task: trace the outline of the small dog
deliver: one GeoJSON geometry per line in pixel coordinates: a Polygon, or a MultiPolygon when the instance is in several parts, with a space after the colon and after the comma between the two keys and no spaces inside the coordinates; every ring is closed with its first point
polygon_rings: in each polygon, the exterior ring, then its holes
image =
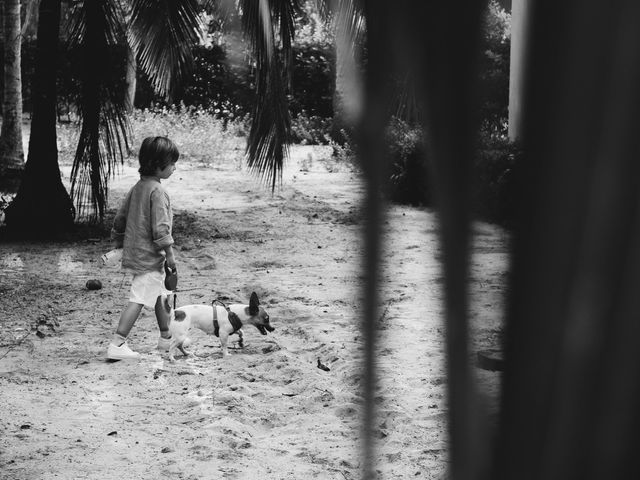
{"type": "Polygon", "coordinates": [[[189,354],[184,348],[191,343],[188,334],[192,327],[196,327],[208,334],[213,334],[219,337],[222,350],[223,357],[228,355],[227,341],[230,335],[238,334],[240,338],[239,345],[243,348],[243,334],[241,327],[246,324],[254,325],[263,336],[276,329],[270,325],[269,316],[264,308],[260,307],[257,295],[254,291],[251,295],[249,305],[241,304],[232,304],[227,307],[218,305],[189,305],[180,307],[174,310],[171,305],[167,296],[164,300],[166,309],[170,316],[169,330],[172,336],[169,351],[169,360],[174,363],[176,350],[180,350],[185,355],[189,354]]]}

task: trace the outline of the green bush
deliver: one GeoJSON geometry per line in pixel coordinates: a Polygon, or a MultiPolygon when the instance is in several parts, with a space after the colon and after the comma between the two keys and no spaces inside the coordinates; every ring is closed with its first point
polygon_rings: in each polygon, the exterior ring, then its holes
{"type": "Polygon", "coordinates": [[[385,132],[385,142],[388,147],[389,164],[388,169],[388,180],[385,189],[390,200],[399,203],[417,205],[429,205],[433,199],[429,185],[426,150],[425,135],[421,128],[414,126],[394,116],[385,132]]]}
{"type": "Polygon", "coordinates": [[[481,103],[480,114],[481,121],[496,124],[503,123],[508,116],[510,52],[510,15],[494,0],[490,0],[484,19],[484,29],[479,66],[481,103]]]}
{"type": "Polygon", "coordinates": [[[517,171],[521,163],[523,154],[521,145],[509,141],[506,135],[493,135],[485,130],[481,136],[479,141],[476,158],[474,160],[474,193],[473,202],[476,215],[484,220],[508,226],[512,226],[516,218],[514,183],[517,171]]]}
{"type": "MultiPolygon", "coordinates": [[[[475,216],[481,219],[506,226],[511,226],[516,219],[514,188],[514,180],[522,158],[522,150],[520,145],[510,142],[504,133],[489,130],[485,128],[481,132],[473,160],[473,180],[472,209],[475,216]]],[[[385,190],[390,201],[403,204],[432,206],[435,199],[430,184],[426,137],[422,129],[394,117],[386,131],[385,139],[388,146],[388,171],[385,190]]]]}
{"type": "Polygon", "coordinates": [[[143,139],[149,136],[162,135],[167,136],[173,140],[180,150],[181,158],[197,160],[207,164],[215,164],[228,157],[237,157],[238,150],[244,150],[247,127],[246,118],[239,117],[232,121],[219,118],[200,108],[181,106],[172,106],[153,109],[135,110],[132,120],[133,137],[132,142],[134,148],[141,143],[143,139]]]}
{"type": "Polygon", "coordinates": [[[332,119],[314,115],[309,115],[303,110],[297,116],[292,119],[292,139],[293,143],[305,145],[329,145],[331,141],[330,133],[332,125],[332,119]]]}
{"type": "Polygon", "coordinates": [[[331,118],[333,114],[333,93],[335,81],[335,52],[333,47],[327,46],[302,45],[294,47],[294,56],[289,106],[291,113],[294,118],[304,112],[312,117],[331,118]]]}

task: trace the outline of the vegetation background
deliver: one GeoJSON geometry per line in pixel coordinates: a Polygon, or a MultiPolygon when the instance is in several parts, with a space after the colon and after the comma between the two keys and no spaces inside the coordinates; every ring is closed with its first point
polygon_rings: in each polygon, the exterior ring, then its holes
{"type": "MultiPolygon", "coordinates": [[[[183,128],[193,133],[187,143],[199,150],[205,140],[222,136],[246,137],[251,127],[251,114],[256,102],[255,77],[250,53],[238,32],[227,27],[238,18],[220,18],[211,13],[207,18],[207,34],[201,43],[192,47],[193,67],[170,99],[155,92],[148,77],[142,69],[138,69],[132,118],[134,135],[133,144],[140,141],[139,131],[153,131],[140,124],[157,121],[163,115],[178,133],[183,128]],[[210,127],[216,131],[215,137],[206,132],[210,127]]],[[[477,112],[480,126],[475,162],[476,173],[474,208],[478,217],[508,226],[513,222],[511,181],[520,151],[518,145],[509,142],[507,135],[510,29],[510,16],[496,1],[491,0],[485,14],[479,62],[481,99],[477,112]]],[[[336,60],[334,31],[322,17],[313,1],[305,1],[296,19],[290,89],[287,97],[291,114],[291,143],[306,145],[331,145],[339,162],[354,163],[358,146],[352,130],[335,128],[334,119],[336,60]]],[[[387,129],[388,160],[385,190],[390,201],[415,205],[434,205],[428,173],[428,142],[419,123],[420,115],[407,99],[400,96],[388,105],[393,114],[387,129]]],[[[58,139],[61,146],[61,161],[69,161],[69,155],[73,156],[79,123],[78,110],[83,64],[78,49],[67,41],[63,29],[57,75],[57,93],[58,139]]],[[[23,106],[27,123],[33,104],[32,88],[36,58],[35,29],[22,43],[23,106]]],[[[110,50],[120,68],[110,70],[122,96],[126,91],[126,47],[117,45],[110,50]]],[[[5,191],[2,202],[6,206],[13,197],[5,191]]],[[[402,79],[397,79],[399,93],[406,90],[402,79]]],[[[365,51],[362,68],[367,68],[365,51]]],[[[63,7],[63,17],[69,14],[63,7]]]]}

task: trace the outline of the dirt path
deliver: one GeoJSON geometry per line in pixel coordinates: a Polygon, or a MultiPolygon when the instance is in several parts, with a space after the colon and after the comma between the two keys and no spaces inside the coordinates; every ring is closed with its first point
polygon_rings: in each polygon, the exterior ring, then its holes
{"type": "MultiPolygon", "coordinates": [[[[245,302],[254,290],[268,310],[276,331],[266,338],[246,328],[245,349],[222,361],[218,343],[200,332],[193,333],[195,355],[170,364],[156,352],[157,330],[152,312],[146,312],[133,329],[130,344],[143,355],[140,361],[107,363],[103,356],[128,292],[127,279],[115,268],[101,267],[98,257],[111,248],[107,239],[53,245],[3,244],[0,253],[0,404],[0,479],[118,479],[122,478],[231,479],[359,479],[359,435],[361,339],[358,330],[361,237],[359,212],[363,189],[357,174],[320,160],[329,152],[299,146],[284,176],[284,187],[273,196],[233,163],[208,165],[179,163],[179,171],[165,185],[172,198],[180,282],[178,304],[209,303],[216,297],[245,302]],[[102,290],[86,290],[87,279],[101,279],[102,290]],[[318,358],[332,370],[317,369],[318,358]]],[[[376,429],[380,478],[441,478],[446,468],[446,413],[441,306],[442,288],[434,214],[424,210],[393,206],[385,226],[387,250],[384,261],[383,315],[380,320],[378,419],[376,429]]],[[[506,260],[504,234],[494,227],[478,226],[473,260],[472,307],[474,350],[492,346],[499,331],[506,260]]],[[[128,166],[112,184],[110,203],[115,206],[137,178],[136,169],[128,166]]],[[[498,374],[475,369],[490,405],[495,408],[498,374]]]]}

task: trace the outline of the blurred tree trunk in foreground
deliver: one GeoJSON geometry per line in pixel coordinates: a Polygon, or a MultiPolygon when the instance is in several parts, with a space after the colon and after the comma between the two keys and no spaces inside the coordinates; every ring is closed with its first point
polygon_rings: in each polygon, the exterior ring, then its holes
{"type": "Polygon", "coordinates": [[[363,329],[367,352],[364,377],[365,413],[364,475],[366,479],[375,478],[374,441],[371,428],[375,423],[375,369],[376,321],[379,317],[377,292],[378,264],[381,249],[382,202],[379,197],[385,159],[384,130],[388,122],[389,99],[394,97],[392,78],[404,77],[409,72],[416,86],[416,94],[429,140],[429,164],[434,166],[431,176],[438,203],[440,240],[444,257],[447,361],[451,476],[457,479],[477,478],[486,467],[487,443],[480,428],[481,420],[468,355],[467,291],[470,209],[471,165],[475,136],[475,105],[477,101],[475,64],[479,51],[481,24],[484,2],[478,0],[411,2],[407,0],[388,2],[369,0],[364,3],[367,33],[367,64],[362,120],[359,130],[359,153],[367,182],[365,291],[362,297],[367,299],[367,307],[363,313],[363,329]]]}
{"type": "Polygon", "coordinates": [[[4,39],[4,85],[2,109],[2,127],[0,133],[0,188],[16,192],[24,167],[24,157],[22,141],[22,92],[20,0],[5,0],[3,7],[4,39]]]}
{"type": "Polygon", "coordinates": [[[532,2],[523,125],[523,139],[526,155],[520,177],[520,223],[516,231],[509,301],[503,403],[496,454],[495,478],[542,479],[640,479],[640,350],[637,345],[640,332],[640,135],[640,28],[640,4],[633,0],[620,0],[612,2],[539,0],[532,2]]]}
{"type": "Polygon", "coordinates": [[[37,40],[36,67],[34,78],[34,92],[32,120],[28,154],[23,177],[16,197],[6,210],[6,224],[12,231],[31,237],[52,237],[55,233],[70,231],[73,225],[74,216],[72,202],[62,182],[58,162],[58,155],[56,133],[56,76],[58,41],[58,33],[60,21],[60,0],[41,0],[39,11],[39,20],[37,40]]]}

